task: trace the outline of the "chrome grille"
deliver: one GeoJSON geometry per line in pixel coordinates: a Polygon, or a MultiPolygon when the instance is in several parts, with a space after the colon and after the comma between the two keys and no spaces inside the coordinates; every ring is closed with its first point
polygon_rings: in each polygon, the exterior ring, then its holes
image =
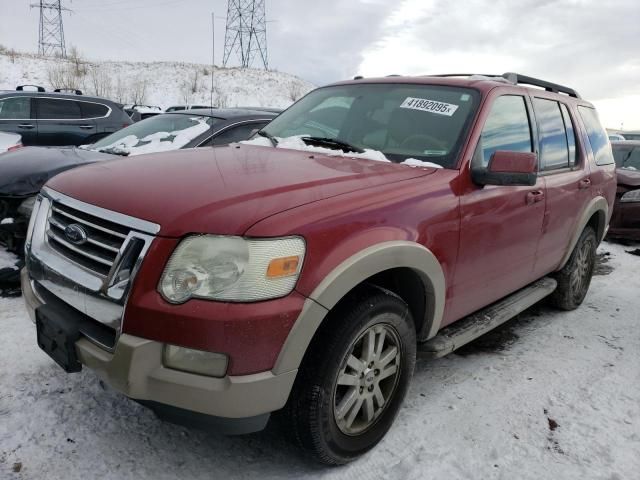
{"type": "Polygon", "coordinates": [[[57,202],[53,202],[48,220],[47,239],[52,248],[75,263],[103,277],[107,277],[115,263],[125,241],[130,233],[130,229],[116,223],[83,212],[57,202]],[[66,233],[67,229],[72,226],[77,229],[78,227],[86,234],[86,238],[79,242],[74,242],[66,233]]]}

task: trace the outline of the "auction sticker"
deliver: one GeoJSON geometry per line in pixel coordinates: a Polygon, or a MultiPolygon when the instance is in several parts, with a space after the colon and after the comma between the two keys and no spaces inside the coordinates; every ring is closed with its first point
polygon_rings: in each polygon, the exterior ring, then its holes
{"type": "Polygon", "coordinates": [[[432,100],[409,97],[401,104],[400,108],[405,108],[424,111],[447,116],[451,116],[455,113],[459,106],[457,105],[432,100]]]}

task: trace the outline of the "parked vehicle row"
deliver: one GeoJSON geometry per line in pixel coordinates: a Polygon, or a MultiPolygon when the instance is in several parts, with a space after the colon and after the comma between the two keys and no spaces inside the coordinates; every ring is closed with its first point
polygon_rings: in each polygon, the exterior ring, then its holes
{"type": "MultiPolygon", "coordinates": [[[[607,135],[594,108],[572,88],[512,73],[498,76],[387,77],[343,82],[314,90],[261,129],[252,141],[216,148],[173,151],[86,166],[52,177],[37,196],[26,237],[26,267],[22,274],[22,288],[40,348],[69,373],[91,368],[108,384],[171,421],[212,426],[229,434],[262,430],[274,413],[301,447],[326,464],[345,464],[373,448],[389,430],[405,398],[418,354],[429,359],[444,356],[546,297],[561,310],[577,309],[587,294],[595,265],[596,248],[606,234],[616,198],[616,167],[607,135]]],[[[117,141],[100,149],[115,154],[141,146],[140,136],[119,135],[117,141]]]]}
{"type": "Polygon", "coordinates": [[[616,201],[609,233],[610,237],[619,239],[640,241],[640,140],[632,141],[616,142],[612,143],[613,152],[617,167],[617,188],[616,201]]]}
{"type": "Polygon", "coordinates": [[[242,109],[204,109],[177,112],[155,116],[129,126],[94,143],[80,148],[69,147],[57,148],[28,147],[3,155],[0,161],[0,219],[10,217],[13,221],[0,226],[0,242],[16,253],[22,252],[28,221],[37,195],[48,180],[61,172],[88,164],[148,153],[222,145],[246,139],[263,127],[278,114],[274,112],[242,109]]]}

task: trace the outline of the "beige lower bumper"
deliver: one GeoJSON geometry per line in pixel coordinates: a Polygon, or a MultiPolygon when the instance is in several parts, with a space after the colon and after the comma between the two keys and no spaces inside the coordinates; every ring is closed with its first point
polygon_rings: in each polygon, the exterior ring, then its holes
{"type": "MultiPolygon", "coordinates": [[[[162,343],[122,334],[113,353],[109,353],[84,338],[75,343],[80,363],[96,372],[98,376],[117,390],[134,399],[151,401],[194,412],[225,418],[243,418],[257,416],[284,408],[298,371],[292,371],[278,375],[266,372],[243,376],[216,378],[193,374],[166,368],[162,365],[162,343]]],[[[35,319],[35,308],[42,304],[33,291],[27,273],[22,271],[22,290],[30,318],[35,319]]]]}

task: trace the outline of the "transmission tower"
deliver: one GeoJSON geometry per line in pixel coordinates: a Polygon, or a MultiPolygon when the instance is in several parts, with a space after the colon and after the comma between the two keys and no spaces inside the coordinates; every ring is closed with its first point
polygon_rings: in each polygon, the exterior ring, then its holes
{"type": "Polygon", "coordinates": [[[64,33],[62,13],[70,10],[62,5],[62,0],[40,0],[40,2],[31,4],[31,8],[40,8],[39,37],[39,54],[45,56],[49,56],[58,55],[66,59],[66,49],[64,33]]]}
{"type": "Polygon", "coordinates": [[[247,68],[252,66],[257,56],[259,62],[263,65],[265,70],[268,69],[265,0],[228,0],[228,8],[226,24],[225,45],[222,65],[226,67],[232,55],[236,55],[242,67],[247,68]]]}

